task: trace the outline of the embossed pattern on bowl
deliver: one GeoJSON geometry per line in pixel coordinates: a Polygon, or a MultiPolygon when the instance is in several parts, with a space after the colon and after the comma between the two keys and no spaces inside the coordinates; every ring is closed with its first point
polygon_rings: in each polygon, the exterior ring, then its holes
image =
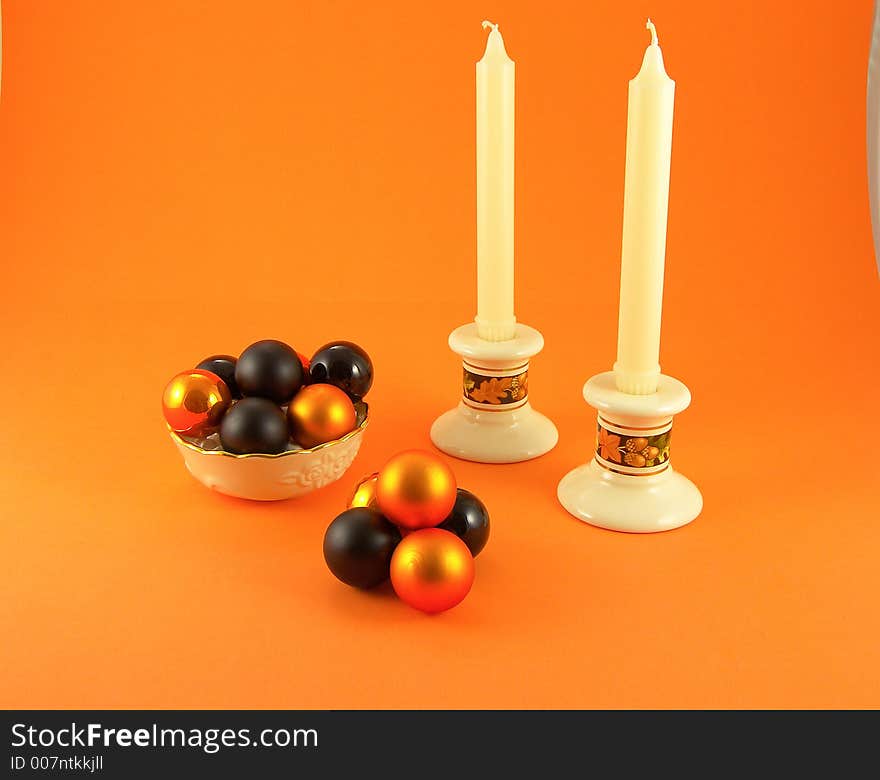
{"type": "Polygon", "coordinates": [[[204,450],[169,429],[170,436],[179,450],[190,473],[205,486],[227,495],[254,500],[279,500],[301,496],[338,480],[350,466],[359,451],[364,431],[368,423],[368,406],[360,402],[356,406],[358,414],[358,427],[339,439],[309,449],[293,450],[273,455],[263,454],[238,455],[221,450],[204,450]]]}

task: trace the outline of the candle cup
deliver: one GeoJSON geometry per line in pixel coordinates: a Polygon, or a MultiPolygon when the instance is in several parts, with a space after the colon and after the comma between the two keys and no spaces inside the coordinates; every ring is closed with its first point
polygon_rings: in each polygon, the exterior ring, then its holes
{"type": "Polygon", "coordinates": [[[584,398],[598,413],[597,445],[593,460],[569,472],[559,483],[557,493],[559,501],[570,514],[586,523],[612,530],[636,533],[650,533],[674,529],[689,523],[699,515],[703,502],[700,492],[692,482],[672,468],[669,455],[670,437],[674,415],[686,409],[691,399],[689,390],[679,380],[660,374],[656,393],[641,395],[624,393],[617,389],[614,371],[593,376],[584,386],[584,398]]]}
{"type": "Polygon", "coordinates": [[[463,359],[462,397],[457,407],[443,414],[434,422],[430,433],[432,441],[438,449],[454,457],[484,463],[514,463],[539,457],[552,449],[558,441],[558,432],[551,421],[531,407],[528,396],[529,360],[541,351],[544,341],[538,330],[516,323],[513,338],[505,341],[489,341],[479,337],[476,322],[454,329],[449,338],[449,347],[463,359]]]}

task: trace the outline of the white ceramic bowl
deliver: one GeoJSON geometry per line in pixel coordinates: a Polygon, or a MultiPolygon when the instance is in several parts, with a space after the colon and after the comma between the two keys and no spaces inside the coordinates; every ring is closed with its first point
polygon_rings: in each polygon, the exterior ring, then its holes
{"type": "Polygon", "coordinates": [[[358,425],[354,430],[339,439],[309,449],[293,450],[274,455],[264,454],[252,454],[238,455],[221,450],[203,449],[169,429],[171,437],[181,454],[188,470],[202,484],[226,495],[263,501],[287,499],[303,495],[338,480],[350,466],[358,452],[368,420],[368,406],[364,403],[356,403],[358,425]]]}

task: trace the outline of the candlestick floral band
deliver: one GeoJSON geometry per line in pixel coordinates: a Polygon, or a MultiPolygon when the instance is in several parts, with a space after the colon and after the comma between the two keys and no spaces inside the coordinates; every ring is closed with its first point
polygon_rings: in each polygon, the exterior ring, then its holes
{"type": "Polygon", "coordinates": [[[596,462],[601,466],[609,470],[626,475],[642,476],[660,473],[669,467],[670,440],[672,421],[660,426],[644,429],[630,428],[609,422],[600,416],[598,420],[597,433],[596,462]]]}
{"type": "Polygon", "coordinates": [[[496,370],[472,365],[463,362],[463,396],[465,404],[481,410],[508,411],[521,407],[527,402],[528,392],[528,363],[516,367],[496,370]]]}

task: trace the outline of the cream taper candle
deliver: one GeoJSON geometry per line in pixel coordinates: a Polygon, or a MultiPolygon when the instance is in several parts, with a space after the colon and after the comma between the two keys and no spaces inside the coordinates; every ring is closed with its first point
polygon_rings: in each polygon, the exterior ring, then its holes
{"type": "Polygon", "coordinates": [[[484,28],[491,28],[483,57],[476,65],[477,175],[477,238],[478,298],[476,322],[479,336],[485,340],[498,341],[513,339],[515,332],[514,299],[514,96],[515,64],[507,55],[497,24],[483,21],[484,28]]]}
{"type": "Polygon", "coordinates": [[[659,353],[669,185],[675,82],[666,74],[654,24],[648,19],[647,26],[651,33],[651,41],[645,53],[640,72],[629,82],[627,139],[618,342],[617,360],[614,365],[616,385],[621,392],[643,395],[655,392],[660,374],[659,353]]]}

